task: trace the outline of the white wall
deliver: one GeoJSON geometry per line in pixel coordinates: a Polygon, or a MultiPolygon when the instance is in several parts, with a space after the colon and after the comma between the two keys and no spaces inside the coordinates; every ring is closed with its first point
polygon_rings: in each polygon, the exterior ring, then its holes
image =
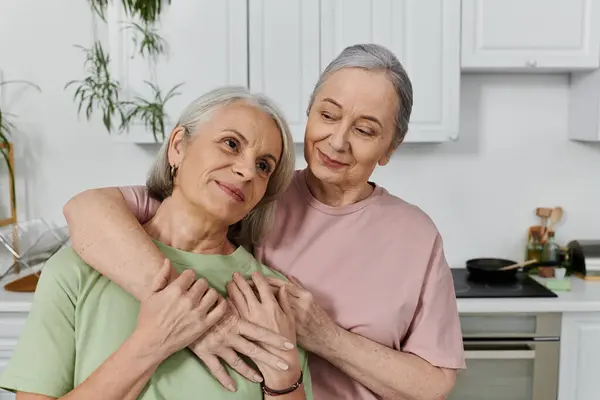
{"type": "MultiPolygon", "coordinates": [[[[600,237],[600,146],[575,143],[567,139],[568,76],[561,75],[464,75],[462,88],[460,141],[439,145],[404,145],[387,166],[377,170],[374,179],[393,193],[419,205],[433,217],[443,234],[449,260],[455,266],[459,266],[468,258],[478,256],[522,257],[524,236],[528,226],[535,222],[534,207],[561,205],[567,212],[558,232],[559,238],[600,237]]],[[[4,72],[4,79],[27,79],[43,87],[42,95],[31,91],[6,91],[0,95],[1,105],[20,115],[19,124],[23,131],[18,137],[17,163],[19,182],[19,219],[43,217],[62,223],[61,206],[76,192],[92,187],[142,183],[158,147],[113,143],[99,122],[78,121],[71,93],[62,90],[66,81],[82,77],[82,57],[73,44],[89,45],[91,20],[85,0],[3,0],[0,4],[0,67],[4,72]]],[[[299,167],[305,166],[299,149],[299,167]]]]}

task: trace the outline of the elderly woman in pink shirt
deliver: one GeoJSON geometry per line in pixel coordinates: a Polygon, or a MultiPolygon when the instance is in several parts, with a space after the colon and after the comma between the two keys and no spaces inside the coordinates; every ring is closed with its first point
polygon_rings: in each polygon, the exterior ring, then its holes
{"type": "MultiPolygon", "coordinates": [[[[286,285],[297,322],[298,344],[308,351],[315,399],[444,399],[454,386],[456,371],[465,367],[459,319],[451,274],[444,255],[442,239],[433,222],[421,209],[393,195],[369,179],[376,166],[385,166],[406,135],[412,107],[412,85],[401,64],[390,51],[378,44],[348,46],[325,70],[311,95],[304,144],[304,155],[309,167],[296,172],[293,182],[278,203],[273,228],[261,242],[254,244],[254,255],[263,263],[288,275],[293,282],[270,280],[272,286],[286,285]]],[[[142,187],[89,189],[75,196],[65,207],[64,212],[70,227],[74,247],[81,257],[93,267],[139,298],[165,259],[139,224],[152,216],[158,204],[142,187]]],[[[212,371],[223,382],[222,371],[212,371]]]]}

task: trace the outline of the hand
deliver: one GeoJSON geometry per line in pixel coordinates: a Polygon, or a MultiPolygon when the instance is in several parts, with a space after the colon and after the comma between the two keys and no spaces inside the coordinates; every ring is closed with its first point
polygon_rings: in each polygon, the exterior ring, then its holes
{"type": "MultiPolygon", "coordinates": [[[[295,342],[295,323],[293,313],[290,306],[286,292],[286,287],[282,286],[278,291],[278,299],[275,298],[267,281],[258,273],[252,274],[252,281],[257,289],[260,300],[255,294],[251,287],[238,273],[234,273],[233,280],[227,284],[227,291],[230,299],[242,318],[289,338],[295,342]]],[[[285,354],[267,345],[260,346],[286,359],[291,368],[285,372],[275,369],[257,360],[257,365],[265,378],[265,383],[271,388],[284,388],[289,386],[297,380],[301,370],[298,353],[294,352],[285,354]]]]}
{"type": "Polygon", "coordinates": [[[170,261],[166,260],[153,283],[152,294],[141,303],[137,327],[134,334],[146,344],[148,351],[156,356],[160,363],[172,354],[186,347],[195,341],[221,318],[225,314],[226,308],[225,302],[215,290],[209,287],[205,279],[197,279],[193,270],[186,270],[172,282],[168,284],[170,272],[170,261]]]}
{"type": "Polygon", "coordinates": [[[267,277],[266,279],[269,284],[275,291],[285,287],[288,295],[290,305],[295,317],[298,344],[305,349],[318,354],[317,349],[323,339],[327,338],[329,333],[334,332],[339,327],[329,316],[315,301],[313,294],[302,286],[302,285],[295,277],[288,277],[290,283],[276,278],[267,277]]]}
{"type": "Polygon", "coordinates": [[[230,301],[226,301],[227,307],[226,314],[197,341],[190,346],[191,350],[200,358],[215,377],[223,386],[232,392],[236,390],[234,382],[221,363],[219,357],[231,367],[247,379],[256,382],[261,382],[264,378],[245,363],[236,352],[245,355],[257,363],[262,363],[281,370],[289,369],[287,362],[281,357],[266,350],[257,344],[267,345],[273,348],[288,351],[295,348],[294,344],[288,339],[276,333],[241,318],[235,307],[230,301]]]}

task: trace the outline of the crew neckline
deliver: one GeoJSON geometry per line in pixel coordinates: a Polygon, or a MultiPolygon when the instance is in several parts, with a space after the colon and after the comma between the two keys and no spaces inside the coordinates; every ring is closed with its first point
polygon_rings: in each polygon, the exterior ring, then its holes
{"type": "Polygon", "coordinates": [[[215,262],[222,264],[226,266],[230,265],[235,266],[236,270],[243,269],[248,269],[254,257],[242,246],[238,246],[231,254],[205,254],[197,253],[181,250],[165,244],[154,239],[152,239],[162,253],[173,263],[190,268],[198,267],[198,263],[215,262]]]}
{"type": "Polygon", "coordinates": [[[384,193],[384,189],[380,186],[373,182],[369,181],[369,184],[374,186],[372,193],[366,198],[355,203],[344,206],[337,207],[331,206],[321,202],[313,196],[308,187],[306,180],[306,169],[302,169],[297,172],[294,182],[304,200],[313,208],[321,212],[332,215],[344,215],[356,212],[370,205],[379,200],[384,193]]]}

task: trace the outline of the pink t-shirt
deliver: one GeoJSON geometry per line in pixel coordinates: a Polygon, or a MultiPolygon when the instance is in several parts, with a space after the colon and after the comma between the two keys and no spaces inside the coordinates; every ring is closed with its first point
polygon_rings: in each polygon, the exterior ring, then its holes
{"type": "MultiPolygon", "coordinates": [[[[256,257],[265,265],[297,278],[312,292],[316,300],[338,325],[349,331],[363,336],[390,348],[414,354],[439,367],[461,369],[465,367],[461,332],[451,272],[444,256],[442,240],[434,224],[422,210],[389,193],[379,185],[367,199],[345,207],[330,207],[316,200],[311,194],[306,184],[303,171],[296,171],[293,183],[278,204],[276,222],[264,245],[257,250],[256,257]]],[[[311,353],[309,359],[315,400],[341,399],[369,400],[381,398],[325,360],[311,353]]],[[[121,188],[130,206],[142,222],[152,216],[157,205],[154,200],[149,200],[144,187],[121,188]]]]}

